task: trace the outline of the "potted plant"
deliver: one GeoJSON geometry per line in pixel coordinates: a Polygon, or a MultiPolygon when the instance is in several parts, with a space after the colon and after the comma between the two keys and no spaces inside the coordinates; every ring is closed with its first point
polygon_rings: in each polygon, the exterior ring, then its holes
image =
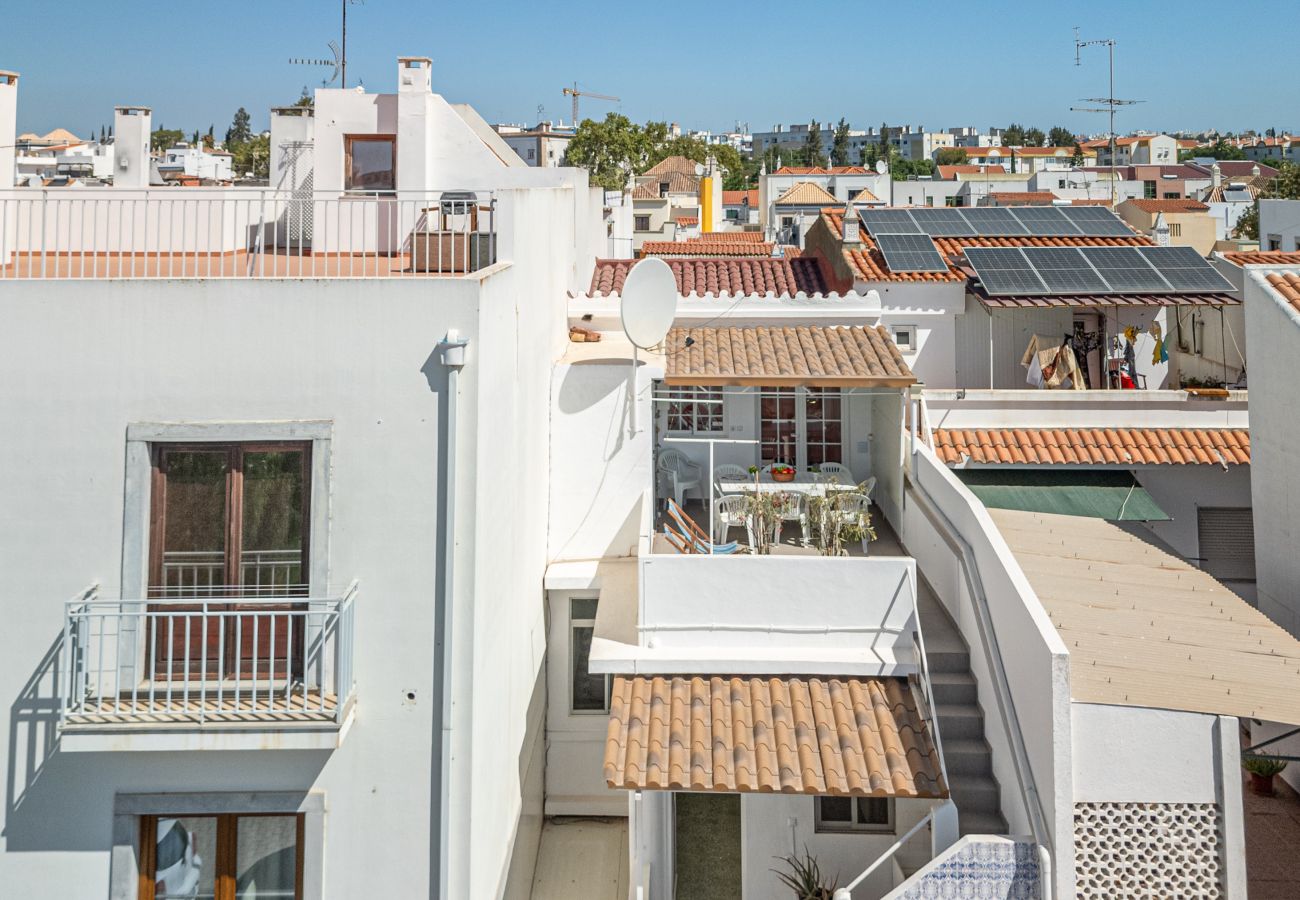
{"type": "Polygon", "coordinates": [[[793,891],[796,900],[831,900],[838,885],[837,880],[833,879],[828,883],[823,876],[816,860],[805,847],[802,858],[794,855],[777,858],[783,863],[784,869],[772,869],[782,883],[793,891]]]}
{"type": "Polygon", "coordinates": [[[1257,794],[1264,796],[1273,796],[1275,792],[1274,781],[1276,776],[1287,767],[1287,762],[1274,756],[1262,755],[1247,755],[1242,760],[1242,766],[1250,774],[1252,790],[1257,794]]]}
{"type": "MultiPolygon", "coordinates": [[[[865,555],[868,540],[876,539],[876,531],[872,528],[870,513],[865,510],[848,515],[838,501],[842,494],[834,489],[838,483],[838,479],[832,476],[825,480],[828,489],[825,494],[810,497],[809,504],[816,544],[822,555],[837,556],[845,554],[843,548],[846,543],[857,542],[862,543],[865,555]]],[[[857,486],[857,493],[865,494],[865,482],[857,486]]]]}

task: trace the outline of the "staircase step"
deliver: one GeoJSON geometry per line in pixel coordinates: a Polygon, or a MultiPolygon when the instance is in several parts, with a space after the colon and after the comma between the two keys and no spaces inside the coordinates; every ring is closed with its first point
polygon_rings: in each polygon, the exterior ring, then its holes
{"type": "Polygon", "coordinates": [[[941,739],[946,741],[957,738],[975,738],[982,739],[984,735],[983,715],[978,706],[967,704],[948,704],[937,702],[936,712],[939,722],[941,739]]]}
{"type": "Polygon", "coordinates": [[[929,649],[927,655],[928,668],[932,674],[945,673],[969,673],[970,667],[969,653],[963,650],[937,650],[929,649]]]}
{"type": "Polygon", "coordinates": [[[999,810],[1000,794],[998,783],[990,776],[970,776],[958,777],[950,771],[951,779],[950,790],[952,798],[960,811],[995,812],[999,810]]]}
{"type": "Polygon", "coordinates": [[[977,683],[969,671],[941,672],[931,671],[930,682],[936,704],[956,705],[961,704],[976,704],[978,697],[977,683]]]}
{"type": "Polygon", "coordinates": [[[1000,814],[973,810],[965,811],[959,809],[959,831],[961,835],[978,834],[1005,835],[1008,830],[1007,824],[1000,814]]]}
{"type": "Polygon", "coordinates": [[[979,776],[992,777],[991,751],[986,741],[982,738],[951,738],[941,732],[941,737],[946,767],[950,775],[955,780],[963,778],[979,776]]]}

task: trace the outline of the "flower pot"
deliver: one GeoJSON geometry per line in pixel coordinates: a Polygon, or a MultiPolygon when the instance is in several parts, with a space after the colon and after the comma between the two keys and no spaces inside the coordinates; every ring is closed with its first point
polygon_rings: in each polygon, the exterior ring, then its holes
{"type": "Polygon", "coordinates": [[[1263,796],[1275,796],[1274,780],[1276,776],[1272,775],[1263,775],[1254,773],[1250,773],[1251,786],[1254,793],[1263,796]]]}
{"type": "Polygon", "coordinates": [[[784,483],[792,482],[795,477],[795,473],[792,469],[792,471],[783,472],[775,471],[772,472],[772,477],[775,482],[784,483]]]}

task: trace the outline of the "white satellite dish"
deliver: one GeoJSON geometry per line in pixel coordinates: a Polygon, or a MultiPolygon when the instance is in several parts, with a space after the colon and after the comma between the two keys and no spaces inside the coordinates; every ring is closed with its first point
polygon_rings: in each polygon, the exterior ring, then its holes
{"type": "Polygon", "coordinates": [[[876,172],[881,175],[887,174],[888,166],[884,160],[877,160],[875,167],[876,172]]]}
{"type": "Polygon", "coordinates": [[[660,258],[643,258],[633,266],[626,277],[622,290],[620,306],[623,329],[629,340],[636,348],[647,349],[660,344],[675,320],[678,295],[676,279],[669,265],[660,258]]]}

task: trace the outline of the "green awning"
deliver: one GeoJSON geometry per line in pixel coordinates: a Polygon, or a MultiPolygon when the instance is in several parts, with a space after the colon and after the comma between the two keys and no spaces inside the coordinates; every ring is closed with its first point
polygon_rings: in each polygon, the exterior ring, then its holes
{"type": "Polygon", "coordinates": [[[987,507],[1099,518],[1114,521],[1166,521],[1171,519],[1128,471],[1080,471],[999,469],[959,469],[954,472],[987,507]]]}

